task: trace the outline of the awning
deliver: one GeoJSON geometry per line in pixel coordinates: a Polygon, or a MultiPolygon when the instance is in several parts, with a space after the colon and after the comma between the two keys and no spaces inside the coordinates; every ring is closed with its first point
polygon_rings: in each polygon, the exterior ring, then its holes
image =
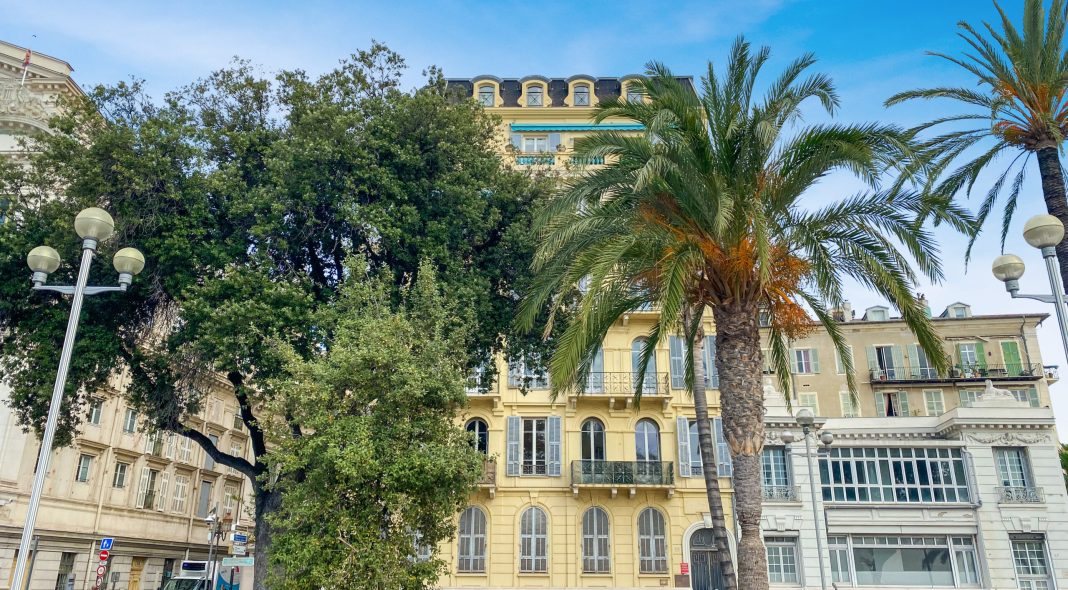
{"type": "Polygon", "coordinates": [[[635,124],[610,123],[598,124],[520,124],[514,123],[510,125],[511,132],[537,132],[560,131],[640,131],[644,129],[644,125],[635,123],[635,124]]]}

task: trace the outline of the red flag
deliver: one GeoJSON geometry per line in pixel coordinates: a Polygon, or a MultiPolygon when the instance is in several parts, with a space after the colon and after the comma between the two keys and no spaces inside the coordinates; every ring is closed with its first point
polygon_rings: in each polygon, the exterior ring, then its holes
{"type": "Polygon", "coordinates": [[[31,50],[27,49],[23,64],[24,71],[23,72],[21,83],[24,86],[30,63],[31,59],[31,50]]]}

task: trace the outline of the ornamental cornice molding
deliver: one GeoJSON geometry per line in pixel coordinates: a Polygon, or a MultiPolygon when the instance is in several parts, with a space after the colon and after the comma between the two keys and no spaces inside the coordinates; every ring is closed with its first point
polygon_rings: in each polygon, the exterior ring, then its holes
{"type": "Polygon", "coordinates": [[[1050,441],[1049,433],[1030,433],[1008,432],[1002,432],[998,433],[969,433],[965,435],[966,441],[982,444],[993,445],[1010,445],[1017,444],[1028,445],[1046,443],[1050,441]]]}

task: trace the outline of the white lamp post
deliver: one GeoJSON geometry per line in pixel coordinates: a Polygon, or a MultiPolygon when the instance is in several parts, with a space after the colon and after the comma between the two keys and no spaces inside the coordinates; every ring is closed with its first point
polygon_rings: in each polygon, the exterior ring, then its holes
{"type": "Polygon", "coordinates": [[[1064,289],[1057,264],[1055,246],[1061,242],[1065,234],[1065,227],[1057,217],[1046,214],[1041,214],[1033,217],[1025,223],[1023,234],[1028,244],[1040,250],[1045,261],[1052,295],[1019,294],[1019,280],[1025,272],[1025,264],[1021,258],[1011,253],[996,257],[992,265],[992,271],[995,277],[1005,283],[1006,289],[1013,298],[1033,299],[1053,304],[1065,352],[1068,356],[1068,308],[1066,308],[1064,289]]]}
{"type": "Polygon", "coordinates": [[[46,284],[48,276],[60,266],[60,257],[53,248],[46,246],[35,247],[27,256],[27,263],[33,273],[31,279],[34,291],[51,291],[72,295],[72,304],[41,446],[25,523],[23,529],[12,584],[13,589],[22,590],[25,585],[24,579],[29,551],[49,463],[56,428],[84,296],[113,291],[125,291],[136,274],[140,273],[144,266],[144,256],[134,248],[124,248],[115,254],[113,264],[119,274],[117,286],[86,287],[91,262],[99,243],[109,238],[114,233],[114,222],[106,211],[93,207],[80,211],[75,220],[75,230],[82,239],[82,254],[77,280],[75,286],[55,286],[46,284]]]}
{"type": "MultiPolygon", "coordinates": [[[[817,555],[819,566],[822,589],[826,590],[827,584],[822,536],[818,511],[816,502],[817,498],[817,489],[815,481],[816,470],[813,463],[810,440],[811,428],[814,424],[815,418],[811,410],[807,408],[801,408],[796,415],[797,424],[801,426],[805,443],[808,476],[811,496],[811,501],[817,546],[817,555]]],[[[819,439],[824,446],[830,446],[833,442],[833,435],[829,432],[825,431],[820,434],[819,439]]],[[[785,431],[780,434],[781,440],[786,444],[791,444],[795,439],[792,432],[785,431]]]]}

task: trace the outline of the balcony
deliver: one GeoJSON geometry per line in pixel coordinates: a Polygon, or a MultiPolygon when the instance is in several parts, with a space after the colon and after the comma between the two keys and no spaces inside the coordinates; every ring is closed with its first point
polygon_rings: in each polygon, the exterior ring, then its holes
{"type": "Polygon", "coordinates": [[[870,383],[917,383],[982,382],[988,379],[995,381],[1035,381],[1044,377],[1046,373],[1043,365],[1035,364],[985,365],[958,365],[949,368],[948,373],[940,373],[932,367],[913,367],[906,365],[901,367],[869,370],[870,383]]]}
{"type": "Polygon", "coordinates": [[[674,466],[673,462],[649,461],[614,461],[580,460],[572,462],[571,477],[573,494],[577,496],[580,488],[596,488],[609,489],[614,499],[620,488],[628,489],[630,497],[635,497],[638,488],[655,488],[666,489],[670,498],[674,493],[674,466]]]}
{"type": "Polygon", "coordinates": [[[796,486],[783,485],[775,486],[764,485],[762,489],[763,491],[763,500],[766,502],[788,502],[792,503],[799,502],[799,488],[796,486]]]}
{"type": "Polygon", "coordinates": [[[1041,489],[1029,486],[1003,486],[997,488],[998,500],[998,504],[1037,504],[1044,503],[1044,495],[1041,489]]]}
{"type": "MultiPolygon", "coordinates": [[[[589,374],[584,388],[580,392],[576,390],[569,393],[569,402],[573,409],[579,397],[585,397],[606,400],[612,406],[617,405],[617,399],[623,407],[629,408],[633,405],[635,393],[638,387],[635,374],[630,372],[598,372],[589,374]]],[[[647,397],[660,399],[666,408],[670,402],[670,378],[668,373],[647,373],[641,386],[641,394],[643,398],[647,397]]]]}
{"type": "Polygon", "coordinates": [[[497,468],[495,459],[486,459],[483,465],[483,472],[478,484],[478,488],[487,490],[491,499],[495,497],[495,493],[497,485],[497,468]]]}
{"type": "Polygon", "coordinates": [[[1049,383],[1054,383],[1059,381],[1059,367],[1056,365],[1045,365],[1043,368],[1043,372],[1045,377],[1049,383]]]}
{"type": "Polygon", "coordinates": [[[544,154],[525,154],[523,155],[517,155],[515,158],[516,164],[520,166],[535,166],[539,165],[544,166],[552,166],[556,164],[556,159],[554,155],[544,154]]]}
{"type": "Polygon", "coordinates": [[[603,156],[592,156],[588,157],[576,156],[569,156],[568,163],[572,166],[579,166],[602,165],[605,163],[603,156]]]}

